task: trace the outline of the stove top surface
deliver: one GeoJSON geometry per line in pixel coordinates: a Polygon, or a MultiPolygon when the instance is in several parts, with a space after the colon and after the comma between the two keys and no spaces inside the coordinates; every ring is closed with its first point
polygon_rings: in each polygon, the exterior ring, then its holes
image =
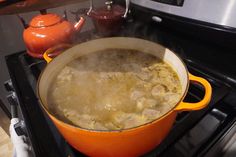
{"type": "MultiPolygon", "coordinates": [[[[235,129],[236,100],[235,96],[236,92],[236,68],[236,64],[234,60],[236,54],[231,50],[217,47],[185,36],[176,32],[172,32],[166,28],[156,27],[155,23],[144,24],[138,21],[129,23],[124,27],[120,36],[133,36],[157,42],[167,47],[177,53],[184,61],[192,74],[206,78],[211,83],[213,90],[212,100],[208,106],[204,110],[189,112],[183,112],[179,114],[171,131],[163,142],[156,148],[143,156],[173,156],[177,157],[204,156],[222,156],[225,152],[225,143],[232,137],[232,133],[235,129]]],[[[19,103],[34,150],[36,156],[83,156],[82,154],[71,147],[66,142],[57,130],[51,121],[41,108],[38,101],[35,91],[39,75],[46,65],[45,61],[32,58],[24,52],[20,52],[6,57],[8,67],[12,82],[18,97],[19,103]]],[[[202,87],[196,84],[191,84],[190,88],[185,100],[192,102],[200,100],[204,92],[202,87]]],[[[82,41],[90,40],[94,34],[91,32],[86,32],[80,35],[84,37],[82,41]]]]}

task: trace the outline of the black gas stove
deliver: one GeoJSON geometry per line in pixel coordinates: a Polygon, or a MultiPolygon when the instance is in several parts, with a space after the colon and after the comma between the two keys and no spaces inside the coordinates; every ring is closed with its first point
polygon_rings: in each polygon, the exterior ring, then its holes
{"type": "MultiPolygon", "coordinates": [[[[179,113],[175,123],[171,131],[163,142],[156,148],[150,152],[144,155],[148,157],[157,156],[167,157],[172,156],[176,157],[211,156],[223,156],[226,152],[229,153],[229,143],[236,131],[236,61],[235,63],[236,54],[232,49],[206,42],[160,25],[151,21],[145,21],[134,18],[129,20],[122,29],[120,36],[130,36],[137,37],[157,42],[167,47],[177,53],[183,59],[187,66],[189,71],[193,74],[207,79],[211,84],[213,89],[213,93],[211,101],[208,107],[199,111],[185,112],[179,113]]],[[[41,72],[46,66],[45,61],[33,58],[28,56],[25,51],[6,56],[6,60],[12,83],[6,85],[11,87],[11,91],[16,93],[17,98],[17,102],[12,105],[17,105],[22,115],[22,119],[25,123],[26,132],[32,145],[35,156],[42,157],[53,157],[58,156],[67,157],[84,156],[82,154],[71,147],[64,139],[57,130],[54,125],[42,109],[39,104],[36,92],[37,80],[41,72]]],[[[204,92],[202,87],[196,84],[191,84],[190,88],[185,100],[191,102],[195,102],[199,100],[203,97],[204,92]]],[[[89,31],[80,34],[80,42],[90,40],[94,38],[98,38],[93,31],[89,31]]]]}

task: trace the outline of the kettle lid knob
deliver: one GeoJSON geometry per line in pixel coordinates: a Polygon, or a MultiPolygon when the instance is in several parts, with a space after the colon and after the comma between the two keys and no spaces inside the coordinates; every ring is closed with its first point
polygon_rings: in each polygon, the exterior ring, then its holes
{"type": "Polygon", "coordinates": [[[107,6],[107,10],[111,10],[112,8],[113,1],[106,1],[105,3],[107,6]]]}

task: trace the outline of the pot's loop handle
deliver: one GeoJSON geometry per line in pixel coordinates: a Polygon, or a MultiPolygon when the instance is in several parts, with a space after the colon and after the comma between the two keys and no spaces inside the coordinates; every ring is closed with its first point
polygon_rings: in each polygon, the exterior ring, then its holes
{"type": "Polygon", "coordinates": [[[184,111],[199,110],[207,106],[209,103],[211,99],[212,92],[212,88],[209,82],[203,78],[195,76],[189,73],[189,80],[193,82],[199,83],[203,86],[205,90],[205,94],[202,100],[198,102],[194,103],[185,102],[181,102],[175,109],[177,111],[184,111]]]}
{"type": "Polygon", "coordinates": [[[73,46],[70,44],[60,44],[58,45],[57,45],[46,50],[43,55],[44,60],[48,63],[50,63],[51,62],[53,58],[49,56],[49,54],[55,51],[60,50],[64,50],[73,46]]]}

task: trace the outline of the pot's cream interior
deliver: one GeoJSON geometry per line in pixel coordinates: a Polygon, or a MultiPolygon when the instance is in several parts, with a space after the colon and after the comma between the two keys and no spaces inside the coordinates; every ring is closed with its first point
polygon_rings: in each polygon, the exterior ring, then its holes
{"type": "Polygon", "coordinates": [[[99,39],[83,43],[75,46],[67,50],[63,53],[57,57],[50,63],[47,66],[44,71],[43,71],[39,80],[38,89],[38,93],[42,104],[48,109],[47,97],[50,85],[54,80],[54,79],[57,74],[62,68],[73,60],[81,56],[86,54],[93,53],[107,49],[127,49],[136,50],[154,55],[161,59],[170,65],[176,72],[179,77],[181,83],[182,89],[182,98],[185,96],[188,85],[188,75],[187,70],[184,64],[179,57],[177,57],[174,53],[160,45],[149,41],[136,38],[118,37],[108,38],[99,39]]]}

